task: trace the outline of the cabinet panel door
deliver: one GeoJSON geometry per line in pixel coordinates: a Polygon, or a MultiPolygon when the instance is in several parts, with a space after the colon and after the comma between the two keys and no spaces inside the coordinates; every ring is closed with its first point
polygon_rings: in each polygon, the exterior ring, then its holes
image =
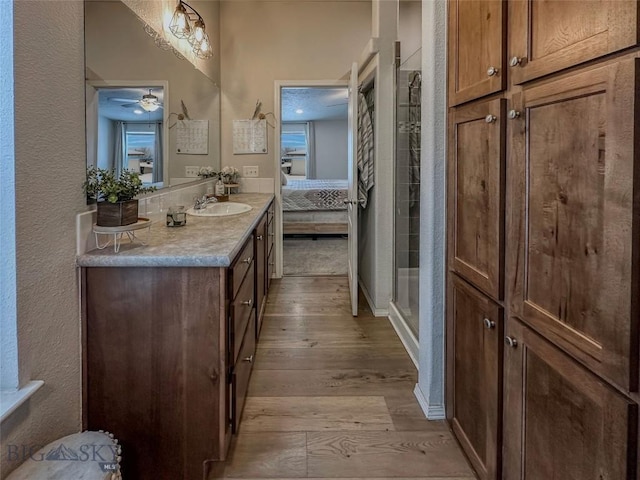
{"type": "Polygon", "coordinates": [[[450,110],[448,177],[449,253],[449,268],[464,277],[493,298],[502,300],[503,292],[504,188],[505,100],[497,99],[463,106],[450,110]]]}
{"type": "Polygon", "coordinates": [[[639,275],[639,195],[634,190],[634,177],[638,178],[639,170],[636,158],[634,123],[636,112],[635,98],[637,61],[633,59],[572,75],[532,88],[525,88],[521,95],[514,96],[515,109],[523,111],[520,118],[510,122],[511,137],[509,178],[508,246],[513,246],[507,261],[512,315],[517,316],[588,365],[592,369],[624,388],[633,391],[637,388],[638,348],[637,342],[639,275]]]}
{"type": "Polygon", "coordinates": [[[503,478],[511,480],[524,479],[551,479],[574,480],[597,479],[625,480],[635,478],[636,445],[632,435],[636,432],[637,405],[617,392],[561,351],[515,319],[509,319],[506,326],[506,334],[511,342],[518,342],[512,347],[504,347],[505,368],[504,451],[503,478]]]}
{"type": "Polygon", "coordinates": [[[255,272],[256,286],[255,290],[256,306],[256,330],[255,334],[257,339],[260,331],[264,309],[266,282],[266,260],[267,238],[267,213],[265,213],[256,229],[255,246],[255,272]]]}
{"type": "Polygon", "coordinates": [[[638,38],[637,13],[637,2],[632,0],[554,0],[548,1],[526,0],[509,1],[509,54],[510,76],[512,84],[519,84],[581,63],[622,49],[636,45],[638,38]]]}
{"type": "Polygon", "coordinates": [[[505,75],[506,1],[496,0],[449,0],[448,20],[449,24],[448,36],[449,94],[449,106],[453,106],[500,91],[505,87],[505,75]]]}
{"type": "Polygon", "coordinates": [[[448,343],[447,352],[448,372],[447,411],[450,417],[452,428],[476,471],[482,480],[497,479],[500,471],[500,449],[502,397],[502,344],[503,317],[502,308],[454,274],[450,274],[448,294],[448,343]]]}

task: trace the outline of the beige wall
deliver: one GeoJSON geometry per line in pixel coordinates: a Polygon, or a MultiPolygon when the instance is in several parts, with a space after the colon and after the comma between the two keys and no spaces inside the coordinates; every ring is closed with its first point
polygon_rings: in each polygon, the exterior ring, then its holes
{"type": "Polygon", "coordinates": [[[83,7],[80,1],[47,1],[17,0],[14,7],[15,69],[15,106],[16,217],[18,345],[21,383],[33,379],[43,380],[45,385],[1,425],[0,447],[2,454],[0,478],[4,477],[17,465],[6,458],[8,445],[33,445],[44,444],[81,428],[81,375],[80,326],[75,261],[75,215],[86,208],[81,188],[85,176],[83,7]]]}
{"type": "MultiPolygon", "coordinates": [[[[232,165],[240,168],[244,165],[258,165],[260,177],[274,177],[274,128],[268,128],[268,154],[254,155],[233,155],[232,142],[232,120],[251,118],[257,98],[262,101],[262,113],[273,112],[279,117],[274,105],[274,80],[334,80],[347,78],[352,62],[358,59],[371,35],[371,1],[346,2],[329,0],[315,1],[289,1],[223,0],[220,7],[222,108],[221,113],[221,165],[232,165]]],[[[269,116],[269,123],[274,124],[273,117],[269,116]]]]}

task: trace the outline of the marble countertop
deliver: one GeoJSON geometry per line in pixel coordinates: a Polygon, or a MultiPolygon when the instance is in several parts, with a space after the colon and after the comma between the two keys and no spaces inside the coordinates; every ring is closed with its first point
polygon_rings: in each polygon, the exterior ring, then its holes
{"type": "MultiPolygon", "coordinates": [[[[187,216],[187,224],[182,227],[166,227],[164,217],[151,225],[147,244],[142,246],[139,242],[130,243],[124,238],[118,253],[110,246],[102,250],[93,250],[77,257],[77,264],[82,267],[223,267],[230,266],[231,261],[239,252],[245,241],[249,237],[273,198],[273,194],[246,193],[231,195],[229,201],[249,204],[253,209],[246,213],[224,217],[203,217],[187,216]]],[[[140,233],[140,238],[145,239],[146,233],[140,233]]]]}

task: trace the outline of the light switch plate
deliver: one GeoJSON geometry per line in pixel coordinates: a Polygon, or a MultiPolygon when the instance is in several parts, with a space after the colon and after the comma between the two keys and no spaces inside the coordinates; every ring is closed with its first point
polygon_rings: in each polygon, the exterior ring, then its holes
{"type": "Polygon", "coordinates": [[[259,177],[259,167],[257,166],[244,166],[243,169],[243,176],[246,177],[259,177]]]}
{"type": "Polygon", "coordinates": [[[198,175],[200,168],[199,166],[186,166],[185,169],[185,177],[198,177],[198,175]]]}

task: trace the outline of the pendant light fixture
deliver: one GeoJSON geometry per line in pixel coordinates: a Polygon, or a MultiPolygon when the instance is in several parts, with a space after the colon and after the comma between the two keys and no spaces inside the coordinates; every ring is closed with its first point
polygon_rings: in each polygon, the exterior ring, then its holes
{"type": "Polygon", "coordinates": [[[210,58],[213,54],[212,47],[208,35],[205,30],[205,24],[203,19],[195,9],[181,0],[179,0],[170,23],[169,28],[173,35],[180,39],[187,39],[191,46],[195,55],[199,58],[210,58]]]}

